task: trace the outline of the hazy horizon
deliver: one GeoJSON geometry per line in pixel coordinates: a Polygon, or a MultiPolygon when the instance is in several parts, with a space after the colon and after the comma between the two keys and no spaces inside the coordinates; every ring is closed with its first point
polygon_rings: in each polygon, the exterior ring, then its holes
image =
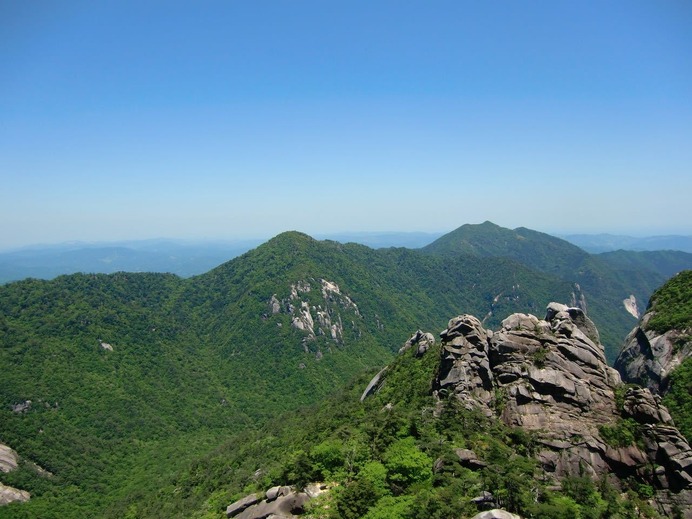
{"type": "MultiPolygon", "coordinates": [[[[147,238],[123,239],[65,240],[61,241],[28,243],[16,246],[0,247],[0,253],[16,252],[29,249],[56,248],[73,246],[78,247],[104,247],[151,244],[158,242],[170,242],[182,245],[235,245],[239,243],[262,243],[284,232],[295,231],[305,233],[318,240],[342,237],[359,237],[397,235],[422,235],[429,236],[433,239],[453,231],[458,227],[436,231],[401,231],[391,230],[357,231],[358,230],[312,233],[299,229],[286,229],[275,234],[266,236],[260,236],[190,237],[156,236],[147,238]]],[[[530,228],[533,230],[557,237],[600,236],[627,237],[640,239],[656,237],[685,237],[692,238],[692,234],[677,233],[647,234],[634,234],[607,232],[554,232],[530,228]]],[[[514,229],[527,226],[517,225],[508,229],[514,229]]],[[[479,224],[483,222],[468,222],[473,225],[479,224]]]]}
{"type": "Polygon", "coordinates": [[[551,234],[692,235],[692,63],[692,7],[684,3],[616,2],[540,3],[443,1],[426,3],[313,1],[248,3],[155,1],[144,3],[126,0],[112,4],[76,1],[62,4],[6,2],[0,6],[0,159],[0,250],[70,241],[115,241],[165,238],[193,240],[266,239],[292,228],[312,235],[363,232],[448,232],[463,224],[490,221],[507,228],[526,227],[551,234]]]}

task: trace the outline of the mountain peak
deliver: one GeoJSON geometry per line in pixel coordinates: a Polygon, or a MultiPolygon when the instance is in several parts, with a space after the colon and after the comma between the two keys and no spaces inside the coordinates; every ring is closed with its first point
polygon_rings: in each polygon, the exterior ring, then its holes
{"type": "Polygon", "coordinates": [[[294,241],[295,242],[303,242],[318,241],[313,238],[307,234],[296,230],[292,230],[283,232],[270,239],[267,243],[271,243],[275,242],[282,243],[294,241]]]}

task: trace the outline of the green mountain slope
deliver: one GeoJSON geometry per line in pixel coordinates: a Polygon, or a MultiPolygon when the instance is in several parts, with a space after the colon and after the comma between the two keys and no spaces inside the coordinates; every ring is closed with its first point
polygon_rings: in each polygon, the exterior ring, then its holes
{"type": "Polygon", "coordinates": [[[422,249],[424,253],[444,257],[472,254],[480,257],[509,258],[537,271],[556,276],[565,281],[575,284],[577,298],[572,302],[581,306],[591,314],[600,331],[608,360],[614,361],[623,339],[636,322],[636,317],[627,311],[624,301],[632,296],[640,305],[647,301],[655,289],[674,273],[687,268],[692,268],[692,255],[667,251],[650,253],[625,251],[596,255],[592,255],[561,239],[542,233],[523,228],[511,230],[500,227],[490,222],[477,225],[465,225],[445,235],[422,249]]]}
{"type": "Polygon", "coordinates": [[[599,254],[595,257],[604,261],[613,268],[634,273],[637,272],[647,271],[656,273],[664,280],[665,280],[682,271],[692,268],[692,254],[685,252],[667,250],[655,251],[629,251],[620,250],[599,254]]]}
{"type": "Polygon", "coordinates": [[[445,256],[463,254],[471,254],[484,257],[504,257],[513,259],[533,269],[563,277],[572,274],[589,259],[590,255],[578,247],[558,238],[525,228],[519,228],[512,230],[501,227],[491,222],[487,221],[479,225],[467,224],[441,237],[420,250],[426,253],[445,256]]]}
{"type": "MultiPolygon", "coordinates": [[[[480,510],[473,499],[489,495],[495,505],[527,517],[558,519],[569,517],[613,518],[658,518],[655,483],[648,472],[627,471],[621,454],[637,450],[631,431],[625,442],[610,447],[612,467],[601,467],[598,474],[591,473],[596,453],[589,450],[590,459],[581,458],[570,474],[557,475],[558,456],[551,456],[550,448],[564,449],[563,456],[589,442],[574,430],[559,429],[562,441],[547,440],[545,431],[528,420],[525,428],[508,425],[516,403],[532,399],[530,388],[515,403],[504,382],[499,382],[490,396],[490,414],[469,404],[474,397],[483,393],[466,386],[466,378],[443,367],[453,356],[478,355],[484,344],[474,328],[467,337],[479,343],[433,344],[422,355],[415,346],[403,351],[387,368],[383,380],[365,400],[360,396],[369,379],[363,377],[323,403],[270,422],[259,430],[233,437],[170,479],[164,487],[168,501],[156,498],[138,504],[137,512],[146,517],[222,518],[227,505],[254,492],[261,496],[273,485],[293,485],[300,489],[314,481],[329,482],[330,490],[308,504],[304,517],[329,519],[386,518],[390,519],[471,518],[480,510]],[[454,375],[467,390],[462,394],[440,388],[439,380],[454,375]]],[[[634,420],[617,418],[616,402],[628,389],[616,382],[617,391],[605,397],[601,404],[611,399],[612,410],[574,410],[573,421],[593,421],[595,412],[604,435],[628,434],[624,427],[632,427],[641,435],[643,428],[634,420]]],[[[524,328],[489,357],[490,364],[510,362],[505,355],[514,350],[527,371],[538,358],[526,352],[527,343],[511,345],[517,337],[545,337],[544,332],[524,328]]],[[[571,369],[549,356],[541,357],[541,370],[571,369]]],[[[543,398],[541,415],[552,405],[570,407],[560,397],[557,404],[543,398]]],[[[518,374],[501,370],[509,386],[518,374]]],[[[528,377],[520,387],[536,388],[528,377]]]]}
{"type": "Polygon", "coordinates": [[[361,245],[316,241],[304,234],[288,232],[206,274],[188,279],[159,274],[70,275],[50,281],[25,280],[0,287],[0,441],[16,450],[23,461],[20,470],[0,476],[0,481],[33,492],[29,503],[0,508],[0,517],[124,517],[130,507],[162,486],[167,476],[229,435],[330,394],[363,371],[383,364],[415,328],[442,329],[448,316],[467,311],[486,316],[487,325],[498,325],[498,317],[516,311],[541,311],[549,300],[567,300],[573,288],[555,277],[535,272],[509,259],[468,257],[442,258],[404,249],[373,250],[361,245]],[[35,469],[34,463],[54,474],[48,477],[35,469]]]}

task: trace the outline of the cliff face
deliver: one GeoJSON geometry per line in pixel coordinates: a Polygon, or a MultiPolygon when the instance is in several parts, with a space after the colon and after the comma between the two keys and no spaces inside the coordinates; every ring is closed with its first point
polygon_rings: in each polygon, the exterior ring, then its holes
{"type": "Polygon", "coordinates": [[[582,310],[551,303],[543,320],[527,314],[513,314],[503,321],[501,330],[494,332],[485,330],[478,319],[467,314],[450,320],[448,327],[441,335],[443,343],[439,373],[433,387],[439,397],[451,393],[468,408],[478,408],[488,416],[496,415],[509,426],[521,427],[536,434],[538,446],[536,455],[546,473],[558,479],[568,475],[588,474],[594,477],[628,478],[633,476],[649,482],[656,491],[656,500],[661,510],[667,513],[675,507],[688,511],[684,517],[692,517],[692,449],[674,426],[666,409],[648,389],[625,389],[617,371],[607,366],[596,328],[582,310]]]}
{"type": "Polygon", "coordinates": [[[653,392],[661,395],[666,393],[669,387],[669,376],[684,360],[692,355],[692,339],[688,330],[671,329],[663,333],[649,328],[649,323],[655,312],[650,310],[642,318],[639,323],[628,336],[623,347],[614,364],[624,381],[638,384],[647,387],[653,392]]]}

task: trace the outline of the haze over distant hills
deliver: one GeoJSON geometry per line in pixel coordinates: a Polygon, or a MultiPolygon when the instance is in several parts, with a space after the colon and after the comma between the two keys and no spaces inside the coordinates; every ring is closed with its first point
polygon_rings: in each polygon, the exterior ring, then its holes
{"type": "Polygon", "coordinates": [[[639,237],[605,234],[574,234],[570,235],[563,235],[557,236],[574,244],[591,253],[599,253],[619,250],[642,251],[669,250],[674,250],[692,253],[692,236],[674,235],[639,237]]]}
{"type": "MultiPolygon", "coordinates": [[[[135,272],[156,272],[171,273],[184,277],[201,274],[263,243],[264,239],[186,241],[173,239],[154,239],[108,242],[71,242],[55,244],[38,244],[0,252],[0,284],[27,278],[51,279],[59,275],[80,272],[96,273],[135,272]]],[[[557,237],[571,243],[592,254],[621,250],[630,251],[678,251],[692,253],[692,236],[666,236],[636,237],[605,234],[574,234],[557,237]]],[[[408,232],[345,232],[314,235],[316,239],[331,240],[343,243],[358,243],[375,249],[389,247],[423,248],[439,238],[444,233],[408,232]]]]}

